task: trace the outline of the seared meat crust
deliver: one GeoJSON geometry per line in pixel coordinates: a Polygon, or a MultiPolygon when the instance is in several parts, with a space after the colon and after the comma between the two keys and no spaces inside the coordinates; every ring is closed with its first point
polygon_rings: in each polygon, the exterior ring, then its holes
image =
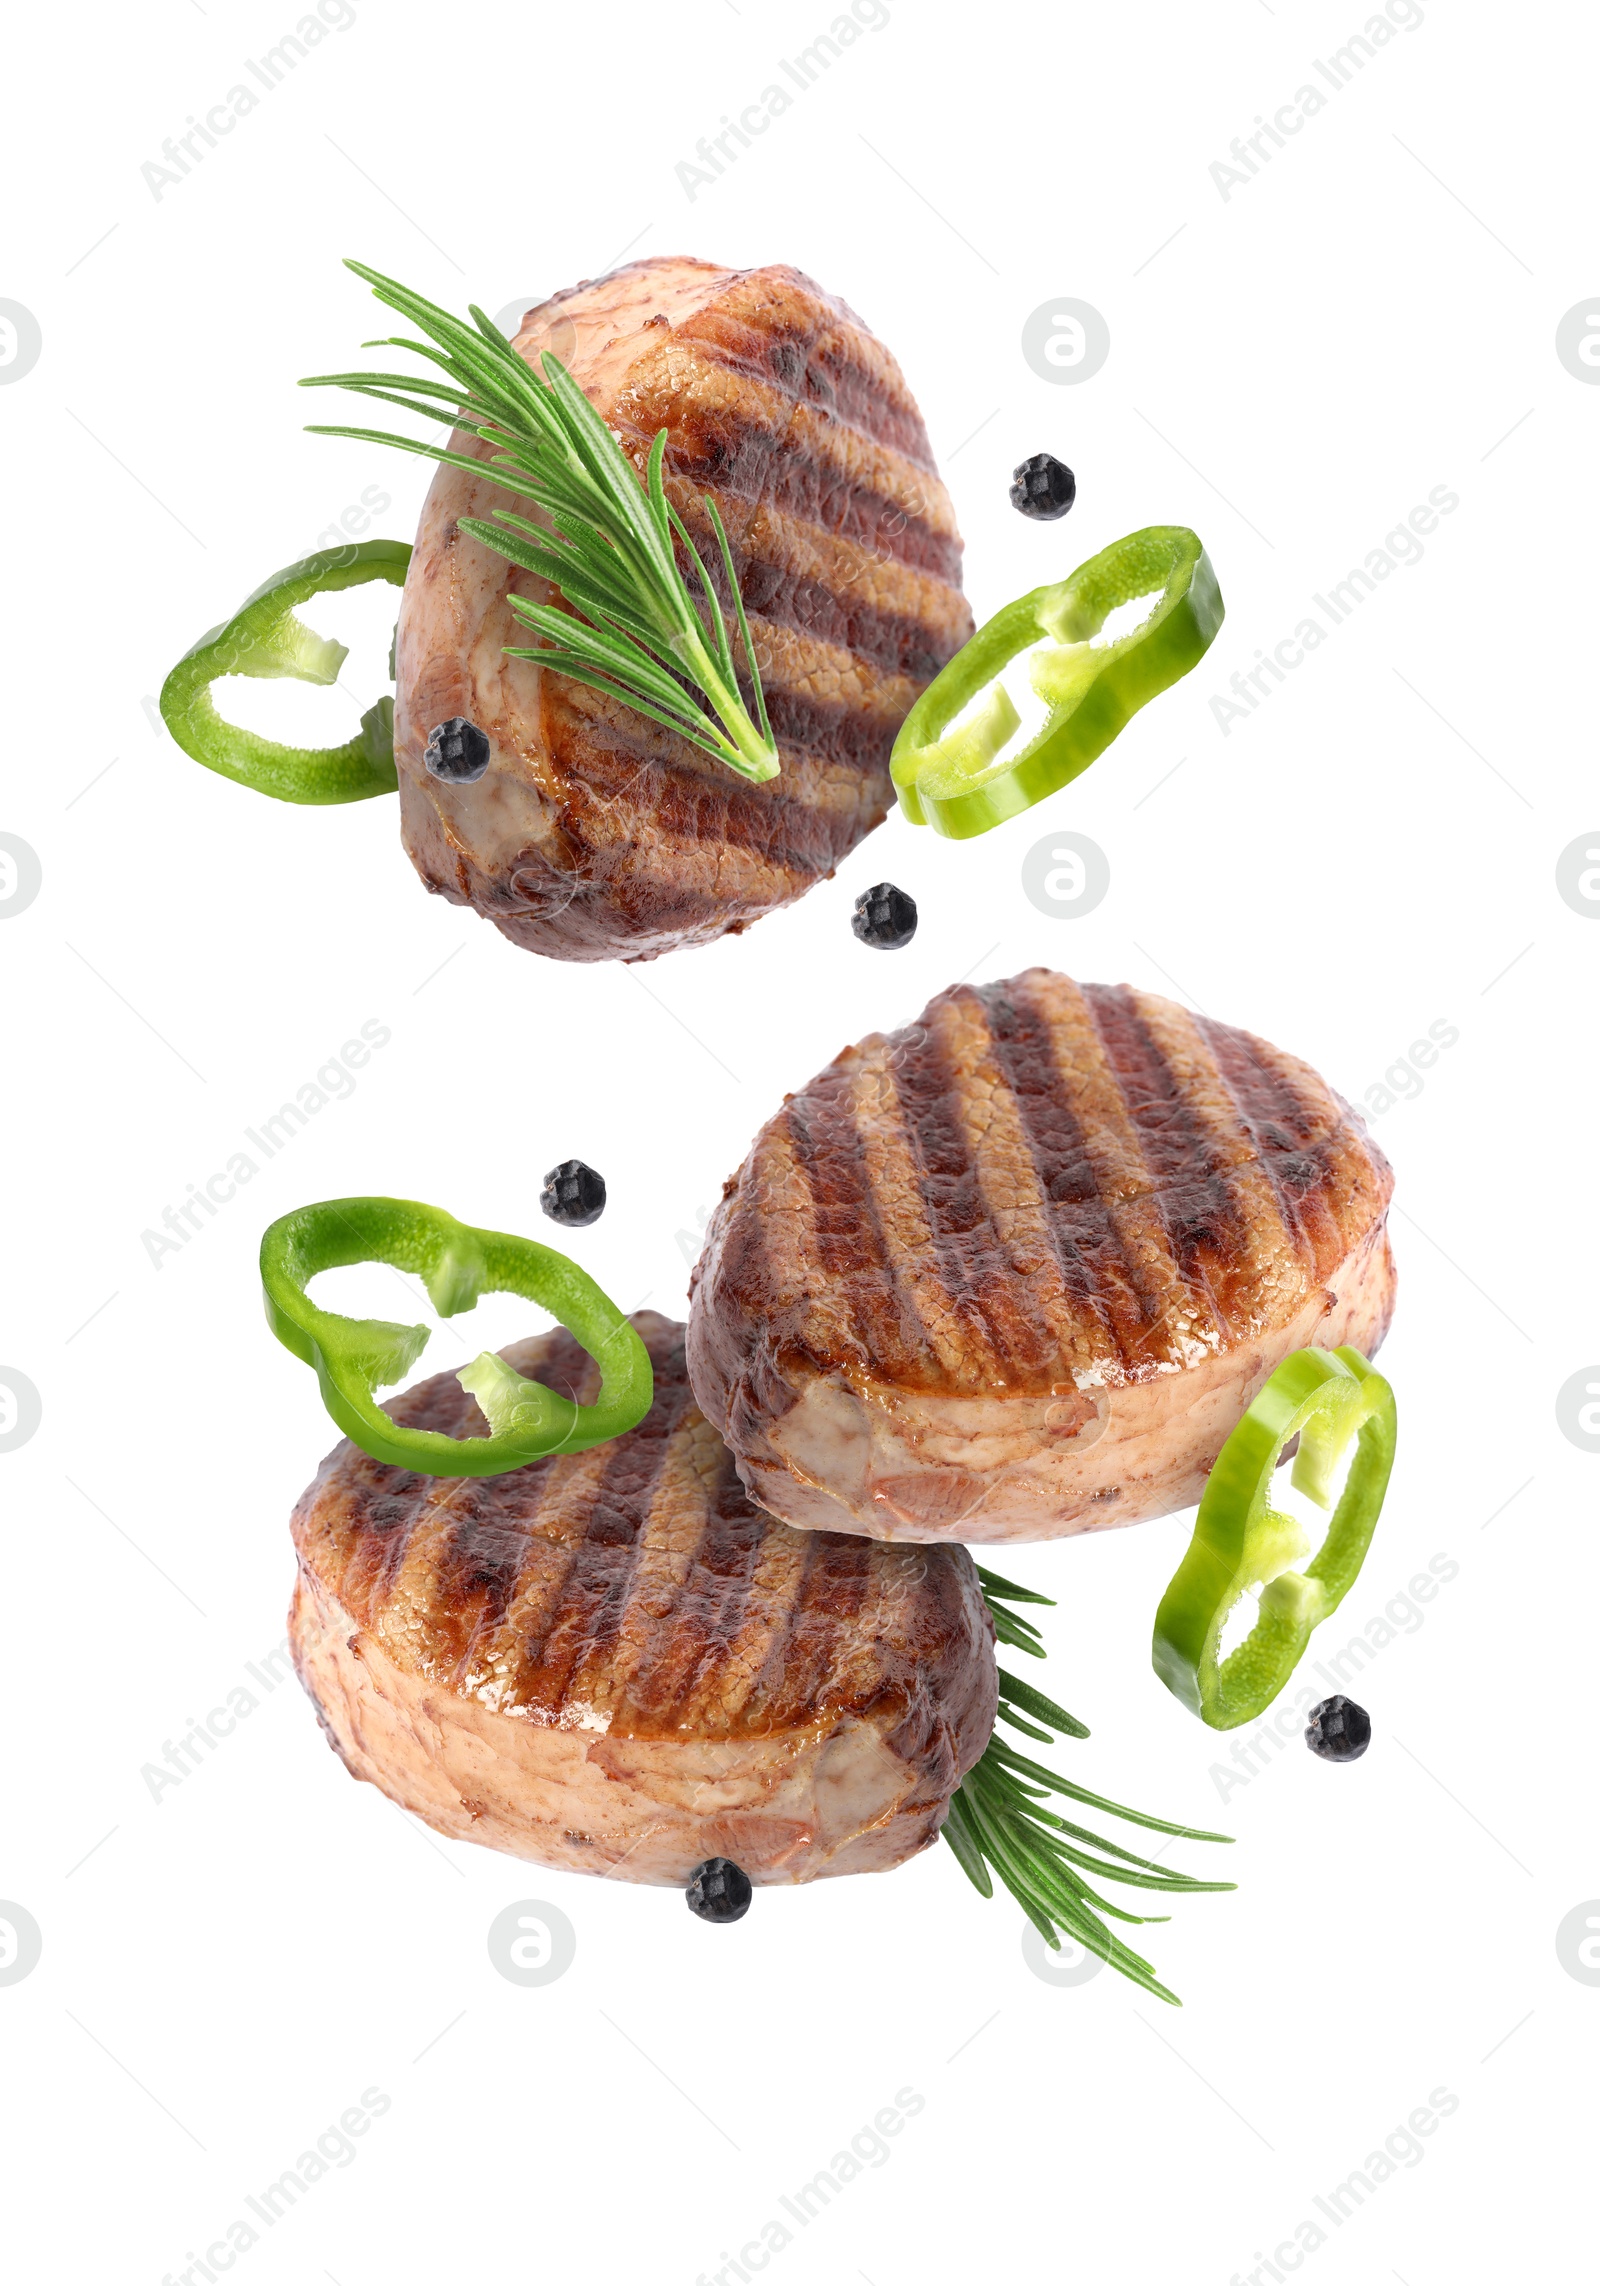
{"type": "MultiPolygon", "coordinates": [[[[299,1569],[290,1630],[299,1671],[346,1766],[439,1830],[549,1865],[637,1882],[681,1884],[705,1857],[730,1855],[758,1882],[781,1883],[896,1865],[935,1838],[954,1788],[987,1745],[997,1703],[992,1625],[965,1551],[911,1552],[788,1529],[753,1506],[687,1388],[682,1328],[645,1311],[634,1320],[651,1353],[657,1382],[651,1413],[626,1438],[489,1479],[430,1479],[374,1461],[346,1441],[329,1456],[294,1513],[299,1569]]],[[[504,1353],[517,1370],[592,1402],[598,1372],[567,1334],[516,1343],[504,1353]]],[[[457,1434],[484,1432],[477,1405],[448,1373],[423,1382],[389,1407],[399,1421],[457,1434]]]]}
{"type": "MultiPolygon", "coordinates": [[[[515,340],[531,364],[546,347],[562,358],[642,471],[655,431],[667,427],[666,488],[730,605],[702,497],[711,492],[728,532],[783,761],[778,779],[752,786],[666,729],[585,687],[503,654],[534,639],[507,608],[507,592],[560,599],[459,529],[459,518],[527,504],[452,467],[438,470],[424,508],[399,622],[396,746],[405,844],[427,886],[490,917],[516,944],[567,960],[642,959],[739,929],[827,875],[888,810],[893,735],[914,699],[973,629],[960,589],[961,544],[919,413],[895,361],[842,303],[784,265],[742,272],[679,257],[637,262],[530,310],[515,340]],[[479,724],[493,744],[488,774],[472,785],[447,786],[426,773],[422,756],[431,727],[458,714],[479,724]]],[[[455,448],[487,461],[491,448],[458,434],[455,448]]]]}
{"type": "Polygon", "coordinates": [[[767,1123],[716,1211],[694,1282],[687,1354],[697,1401],[727,1439],[751,1494],[788,1522],[894,1540],[1033,1540],[1166,1514],[1197,1501],[1221,1443],[1275,1364],[1300,1345],[1377,1347],[1392,1311],[1393,1269],[1384,1225],[1393,1177],[1357,1115],[1302,1062],[1245,1033],[1129,987],[1082,986],[1036,968],[1004,983],[941,993],[913,1026],[850,1047],[767,1123]]]}

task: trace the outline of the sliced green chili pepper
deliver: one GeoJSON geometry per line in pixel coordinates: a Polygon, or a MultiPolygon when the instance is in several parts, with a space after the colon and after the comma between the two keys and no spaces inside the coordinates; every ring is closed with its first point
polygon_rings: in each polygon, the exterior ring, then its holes
{"type": "Polygon", "coordinates": [[[952,838],[970,838],[1029,808],[1082,772],[1103,752],[1137,710],[1188,672],[1209,647],[1225,615],[1213,569],[1196,534],[1183,527],[1149,527],[1110,546],[1061,581],[1023,595],[987,621],[923,692],[901,725],[892,753],[892,772],[905,816],[952,838]],[[1031,653],[1014,688],[1029,692],[1048,709],[1041,727],[1019,745],[1008,747],[1023,720],[1002,675],[1024,653],[1031,653]],[[1104,644],[1094,642],[1113,610],[1147,596],[1155,599],[1150,613],[1132,630],[1104,644]]]}
{"type": "Polygon", "coordinates": [[[1153,1663],[1167,1687],[1210,1726],[1226,1730],[1257,1716],[1275,1699],[1302,1657],[1312,1630],[1337,1607],[1361,1569],[1387,1489],[1397,1438],[1393,1389],[1353,1347],[1330,1352],[1307,1347],[1279,1365],[1227,1440],[1207,1482],[1190,1548],[1160,1603],[1154,1629],[1153,1663]],[[1299,1435],[1291,1483],[1320,1506],[1328,1507],[1336,1467],[1353,1435],[1359,1440],[1321,1549],[1302,1572],[1289,1568],[1310,1546],[1299,1522],[1268,1505],[1273,1473],[1286,1445],[1299,1435]],[[1259,1618],[1248,1637],[1219,1662],[1220,1639],[1229,1613],[1243,1593],[1260,1585],[1259,1618]]]}
{"type": "Polygon", "coordinates": [[[284,745],[226,721],[217,711],[209,687],[222,676],[289,677],[324,686],[335,683],[348,647],[316,635],[294,616],[294,607],[317,594],[381,579],[402,586],[412,550],[403,541],[373,540],[313,553],[263,582],[228,621],[207,632],[167,676],[160,698],[161,713],[176,742],[196,761],[263,794],[301,804],[336,804],[395,791],[398,783],[393,757],[393,699],[385,695],[363,715],[360,733],[338,748],[306,749],[284,745]]]}
{"type": "Polygon", "coordinates": [[[636,1427],[652,1403],[653,1375],[648,1353],[633,1326],[593,1281],[566,1256],[533,1240],[463,1225],[441,1210],[405,1200],[363,1197],[321,1202],[293,1212],[268,1227],[261,1246],[261,1275],[268,1322],[281,1342],[317,1372],[326,1408],[345,1434],[375,1459],[427,1474],[451,1477],[498,1475],[555,1451],[578,1453],[636,1427]],[[584,1406],[516,1373],[503,1359],[486,1351],[456,1375],[490,1421],[491,1436],[461,1438],[399,1425],[376,1404],[373,1391],[403,1379],[428,1342],[428,1328],[333,1314],[312,1303],[305,1288],[322,1271],[373,1260],[422,1277],[435,1310],[446,1317],[471,1309],[483,1293],[504,1290],[536,1302],[570,1331],[602,1369],[598,1401],[584,1406]]]}

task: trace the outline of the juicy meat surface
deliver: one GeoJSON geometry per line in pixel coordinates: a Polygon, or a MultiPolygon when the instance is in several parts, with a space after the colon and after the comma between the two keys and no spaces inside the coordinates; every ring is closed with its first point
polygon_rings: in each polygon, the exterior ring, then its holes
{"type": "Polygon", "coordinates": [[[912,1026],[850,1047],[767,1123],[715,1212],[694,1281],[687,1354],[696,1399],[732,1447],[742,1479],[763,1506],[794,1524],[891,1540],[1035,1541],[1169,1513],[1195,1503],[1226,1436],[1277,1363],[1299,1346],[1376,1348],[1392,1314],[1394,1273],[1384,1226],[1393,1177],[1358,1116],[1301,1061],[1246,1033],[1132,988],[1085,985],[1037,967],[1003,983],[940,993],[912,1026]]]}
{"type": "MultiPolygon", "coordinates": [[[[536,639],[508,610],[508,591],[556,601],[548,587],[459,530],[459,519],[530,504],[457,468],[440,468],[426,500],[401,607],[395,744],[405,844],[427,886],[486,915],[519,946],[569,960],[642,959],[738,930],[823,879],[887,812],[892,738],[914,699],[973,629],[960,589],[961,544],[919,412],[894,359],[841,302],[786,265],[738,272],[688,258],[641,260],[529,310],[514,340],[531,364],[547,347],[562,359],[641,470],[656,431],[667,428],[666,489],[730,605],[702,495],[713,495],[729,536],[783,763],[779,778],[753,786],[669,731],[584,686],[503,654],[536,639]],[[492,742],[488,774],[472,785],[445,785],[425,772],[422,755],[432,727],[456,715],[475,721],[492,742]]],[[[487,461],[491,448],[458,434],[455,448],[487,461]]]]}
{"type": "MultiPolygon", "coordinates": [[[[955,1787],[989,1742],[997,1700],[993,1632],[971,1559],[960,1549],[928,1555],[792,1530],[754,1507],[688,1389],[681,1327],[644,1311],[633,1319],[653,1358],[656,1394],[647,1418],[625,1438],[489,1479],[432,1479],[377,1462],[346,1441],[327,1458],[292,1520],[299,1565],[289,1630],[300,1675],[345,1765],[440,1832],[562,1869],[679,1886],[706,1857],[731,1856],[758,1884],[893,1867],[934,1840],[955,1787]]],[[[502,1354],[522,1373],[592,1402],[598,1370],[566,1333],[515,1343],[502,1354]]],[[[460,1435],[485,1432],[476,1404],[449,1373],[422,1383],[388,1406],[396,1420],[460,1435]]]]}

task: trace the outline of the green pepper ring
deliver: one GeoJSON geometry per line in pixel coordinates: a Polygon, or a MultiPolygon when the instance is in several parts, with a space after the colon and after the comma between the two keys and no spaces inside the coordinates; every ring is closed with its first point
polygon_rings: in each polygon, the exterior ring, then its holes
{"type": "Polygon", "coordinates": [[[162,716],[179,747],[205,767],[276,799],[329,806],[395,792],[398,782],[393,757],[393,699],[383,696],[362,716],[361,731],[340,748],[304,749],[285,745],[226,721],[217,711],[209,686],[221,676],[290,677],[325,686],[336,682],[347,647],[316,635],[294,616],[294,606],[317,594],[381,579],[402,587],[412,551],[407,542],[372,540],[315,552],[263,582],[231,618],[201,637],[168,674],[159,697],[162,716]]]}
{"type": "Polygon", "coordinates": [[[1232,1432],[1207,1480],[1191,1544],[1160,1603],[1154,1626],[1153,1664],[1168,1688],[1213,1729],[1230,1729],[1260,1714],[1275,1699],[1303,1655],[1312,1630],[1338,1606],[1361,1570],[1388,1485],[1397,1441],[1394,1391],[1353,1347],[1330,1352],[1307,1347],[1281,1362],[1232,1432]],[[1359,1437],[1345,1484],[1319,1551],[1301,1573],[1288,1568],[1307,1548],[1299,1523],[1268,1505],[1272,1479],[1284,1447],[1297,1433],[1302,1439],[1291,1482],[1326,1507],[1334,1470],[1352,1435],[1359,1437]],[[1218,1661],[1224,1623],[1242,1593],[1261,1585],[1258,1622],[1247,1639],[1218,1661]]]}
{"type": "Polygon", "coordinates": [[[891,770],[905,817],[951,838],[970,838],[1024,811],[1075,778],[1103,753],[1136,711],[1187,673],[1207,651],[1226,613],[1213,569],[1197,534],[1185,527],[1149,527],[1115,543],[1077,568],[1068,578],[1019,597],[988,620],[924,690],[903,721],[892,752],[891,770]],[[1013,763],[966,787],[939,792],[919,781],[932,749],[977,692],[994,683],[1017,654],[1047,636],[1061,644],[1088,643],[1118,605],[1154,591],[1161,584],[1161,599],[1137,629],[1105,648],[1104,663],[1068,706],[1055,711],[1013,763]]]}
{"type": "Polygon", "coordinates": [[[267,1320],[279,1341],[316,1370],[327,1410],[344,1433],[372,1458],[418,1472],[452,1478],[496,1476],[556,1451],[576,1453],[625,1433],[640,1422],[652,1401],[654,1372],[638,1332],[603,1291],[571,1259],[533,1240],[461,1224],[442,1210],[394,1198],[349,1198],[305,1206],[271,1224],[262,1239],[260,1265],[267,1320]],[[441,1317],[470,1310],[485,1291],[513,1292],[538,1303],[572,1333],[602,1370],[598,1401],[582,1405],[520,1375],[493,1353],[485,1353],[457,1375],[491,1422],[491,1436],[460,1438],[398,1424],[376,1404],[373,1392],[403,1379],[428,1343],[429,1328],[353,1318],[321,1309],[305,1291],[311,1278],[325,1270],[373,1260],[420,1275],[441,1317]]]}

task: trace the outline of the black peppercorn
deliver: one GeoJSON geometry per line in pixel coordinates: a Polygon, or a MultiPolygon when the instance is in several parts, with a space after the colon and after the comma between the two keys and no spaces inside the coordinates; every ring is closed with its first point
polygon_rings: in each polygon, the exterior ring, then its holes
{"type": "Polygon", "coordinates": [[[488,736],[470,720],[458,717],[438,724],[429,735],[424,755],[425,766],[430,773],[445,783],[464,784],[475,782],[485,774],[492,753],[488,736]]]}
{"type": "Polygon", "coordinates": [[[915,900],[892,884],[882,883],[864,893],[856,900],[852,920],[853,931],[860,941],[877,949],[901,949],[910,942],[916,931],[918,916],[915,900]]]}
{"type": "Polygon", "coordinates": [[[686,1899],[691,1911],[704,1920],[720,1924],[740,1920],[749,1908],[754,1893],[749,1878],[736,1863],[726,1858],[714,1857],[703,1862],[693,1870],[686,1892],[686,1899]]]}
{"type": "Polygon", "coordinates": [[[607,1194],[604,1179],[584,1162],[573,1159],[559,1165],[547,1174],[540,1196],[541,1208],[547,1217],[567,1227],[584,1227],[596,1222],[605,1207],[607,1194]]]}
{"type": "Polygon", "coordinates": [[[1326,1759],[1340,1761],[1354,1760],[1366,1752],[1371,1736],[1371,1720],[1365,1709],[1342,1695],[1335,1695],[1312,1707],[1305,1735],[1306,1742],[1313,1752],[1326,1759]]]}
{"type": "Polygon", "coordinates": [[[1020,512],[1034,520],[1055,520],[1068,513],[1075,500],[1076,484],[1073,472],[1051,454],[1041,453],[1029,457],[1015,469],[1009,495],[1012,505],[1020,512]]]}

